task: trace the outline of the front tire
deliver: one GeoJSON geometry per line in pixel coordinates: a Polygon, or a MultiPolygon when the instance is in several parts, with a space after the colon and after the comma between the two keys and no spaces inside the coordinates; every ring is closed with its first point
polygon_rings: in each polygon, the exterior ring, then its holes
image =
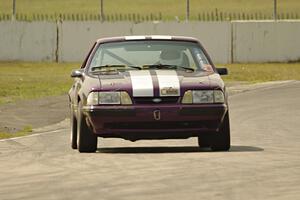
{"type": "Polygon", "coordinates": [[[228,151],[230,148],[230,128],[229,117],[229,113],[227,112],[225,116],[222,124],[218,132],[213,136],[211,148],[214,151],[228,151]]]}
{"type": "Polygon", "coordinates": [[[97,136],[92,132],[88,126],[87,126],[85,117],[82,112],[82,102],[79,102],[78,109],[77,114],[78,112],[77,121],[77,129],[78,135],[77,133],[78,139],[77,144],[79,153],[80,152],[95,152],[97,149],[97,136]]]}
{"type": "Polygon", "coordinates": [[[199,136],[198,137],[198,144],[200,148],[207,148],[211,146],[211,139],[210,135],[206,134],[205,135],[199,136]]]}
{"type": "Polygon", "coordinates": [[[77,149],[77,120],[74,114],[74,111],[71,105],[70,123],[71,127],[71,148],[73,149],[77,149]]]}

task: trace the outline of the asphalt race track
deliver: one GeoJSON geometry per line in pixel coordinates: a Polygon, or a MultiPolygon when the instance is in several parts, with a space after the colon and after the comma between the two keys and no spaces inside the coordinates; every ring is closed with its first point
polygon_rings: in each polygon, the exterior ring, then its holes
{"type": "Polygon", "coordinates": [[[93,154],[80,154],[70,148],[68,123],[64,122],[63,127],[53,131],[29,137],[0,141],[0,200],[7,200],[28,200],[68,199],[72,200],[81,199],[137,200],[146,199],[152,200],[201,199],[262,199],[300,199],[300,82],[292,82],[287,84],[244,92],[230,96],[230,109],[232,137],[232,147],[230,152],[212,152],[206,149],[198,150],[197,145],[197,140],[193,138],[186,140],[140,141],[134,143],[118,139],[100,139],[98,152],[93,154]]]}

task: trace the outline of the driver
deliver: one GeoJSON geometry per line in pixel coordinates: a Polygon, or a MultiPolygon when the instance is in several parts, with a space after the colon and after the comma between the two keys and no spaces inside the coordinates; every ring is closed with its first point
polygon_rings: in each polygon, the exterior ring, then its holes
{"type": "Polygon", "coordinates": [[[189,61],[187,55],[185,53],[178,50],[172,49],[164,49],[166,50],[162,50],[160,54],[160,64],[165,65],[173,65],[180,66],[189,67],[189,61]]]}

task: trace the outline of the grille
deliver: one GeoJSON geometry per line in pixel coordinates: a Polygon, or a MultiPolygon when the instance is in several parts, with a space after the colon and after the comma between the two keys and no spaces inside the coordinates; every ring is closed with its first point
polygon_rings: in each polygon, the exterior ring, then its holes
{"type": "Polygon", "coordinates": [[[179,98],[180,97],[156,97],[158,98],[154,97],[135,97],[134,100],[135,103],[138,104],[160,104],[173,103],[177,103],[179,98]],[[158,100],[156,103],[155,100],[158,100]]]}

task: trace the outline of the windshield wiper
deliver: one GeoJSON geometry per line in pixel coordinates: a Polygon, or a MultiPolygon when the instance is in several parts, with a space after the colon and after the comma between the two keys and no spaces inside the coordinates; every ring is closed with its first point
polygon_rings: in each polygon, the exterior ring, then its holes
{"type": "Polygon", "coordinates": [[[152,68],[161,69],[180,69],[189,70],[194,72],[195,70],[192,68],[181,66],[176,65],[160,64],[154,64],[152,65],[143,65],[143,68],[141,69],[154,69],[152,68]]]}
{"type": "Polygon", "coordinates": [[[92,67],[91,70],[94,71],[105,69],[112,70],[112,71],[116,71],[117,69],[118,68],[122,68],[124,69],[128,68],[132,68],[140,70],[142,69],[142,67],[130,65],[102,65],[100,66],[92,67]]]}

